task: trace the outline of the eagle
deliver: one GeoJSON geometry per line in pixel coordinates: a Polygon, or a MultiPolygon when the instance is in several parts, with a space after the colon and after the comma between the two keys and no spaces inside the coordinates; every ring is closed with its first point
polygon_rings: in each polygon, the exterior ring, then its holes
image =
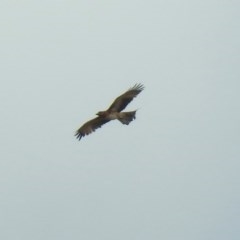
{"type": "Polygon", "coordinates": [[[85,136],[90,134],[103,125],[112,120],[118,120],[123,124],[127,125],[137,117],[135,117],[136,111],[124,112],[121,111],[126,108],[126,107],[144,88],[145,87],[141,84],[135,84],[134,86],[121,95],[115,99],[108,109],[104,111],[100,111],[95,115],[99,116],[85,123],[77,130],[75,135],[78,140],[82,140],[80,139],[85,136]]]}

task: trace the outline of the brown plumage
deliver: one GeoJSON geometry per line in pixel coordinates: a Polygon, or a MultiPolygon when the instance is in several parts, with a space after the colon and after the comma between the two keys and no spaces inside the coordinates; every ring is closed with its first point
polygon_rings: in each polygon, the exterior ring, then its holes
{"type": "Polygon", "coordinates": [[[110,121],[115,119],[119,120],[122,124],[124,124],[128,125],[131,121],[135,119],[135,117],[136,111],[126,112],[121,112],[144,88],[145,87],[141,84],[135,84],[135,85],[123,94],[116,98],[110,107],[105,111],[101,111],[97,113],[98,117],[95,118],[89,121],[84,124],[77,130],[75,135],[79,140],[86,135],[87,135],[93,132],[104,124],[110,121]]]}

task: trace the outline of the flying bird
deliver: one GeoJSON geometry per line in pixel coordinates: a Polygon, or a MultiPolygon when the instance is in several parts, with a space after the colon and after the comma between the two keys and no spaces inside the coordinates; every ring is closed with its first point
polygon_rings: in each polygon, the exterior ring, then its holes
{"type": "Polygon", "coordinates": [[[77,130],[75,135],[79,140],[86,135],[90,134],[103,125],[110,121],[115,119],[119,120],[122,124],[124,124],[128,125],[131,121],[135,119],[136,110],[134,111],[126,112],[122,112],[122,111],[144,88],[145,87],[141,84],[135,84],[134,86],[124,93],[115,99],[114,101],[108,109],[104,111],[100,111],[95,115],[99,116],[89,121],[84,124],[77,130]]]}

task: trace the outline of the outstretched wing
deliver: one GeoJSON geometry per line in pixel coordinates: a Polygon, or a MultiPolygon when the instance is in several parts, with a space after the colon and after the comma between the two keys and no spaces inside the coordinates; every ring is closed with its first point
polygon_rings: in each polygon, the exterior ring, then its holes
{"type": "Polygon", "coordinates": [[[108,110],[112,111],[116,111],[119,112],[123,110],[133,99],[134,98],[144,89],[144,86],[141,84],[136,84],[126,92],[115,99],[111,106],[110,106],[108,110]]]}
{"type": "Polygon", "coordinates": [[[101,127],[104,124],[110,121],[110,120],[107,119],[102,117],[98,117],[96,118],[95,118],[87,122],[83,125],[77,130],[75,135],[79,140],[86,135],[87,135],[93,132],[97,129],[101,127]]]}

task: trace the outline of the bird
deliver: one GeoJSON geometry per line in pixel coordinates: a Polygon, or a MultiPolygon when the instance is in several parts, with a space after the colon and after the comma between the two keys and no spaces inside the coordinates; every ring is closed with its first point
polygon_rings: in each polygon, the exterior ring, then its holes
{"type": "Polygon", "coordinates": [[[116,98],[107,110],[103,111],[99,111],[96,118],[90,120],[85,123],[76,131],[75,135],[78,140],[81,140],[81,138],[92,133],[97,129],[103,127],[101,126],[113,120],[118,120],[123,124],[127,125],[136,118],[136,111],[122,112],[131,101],[143,90],[144,90],[144,85],[138,83],[133,86],[133,87],[129,89],[124,93],[116,98]]]}

